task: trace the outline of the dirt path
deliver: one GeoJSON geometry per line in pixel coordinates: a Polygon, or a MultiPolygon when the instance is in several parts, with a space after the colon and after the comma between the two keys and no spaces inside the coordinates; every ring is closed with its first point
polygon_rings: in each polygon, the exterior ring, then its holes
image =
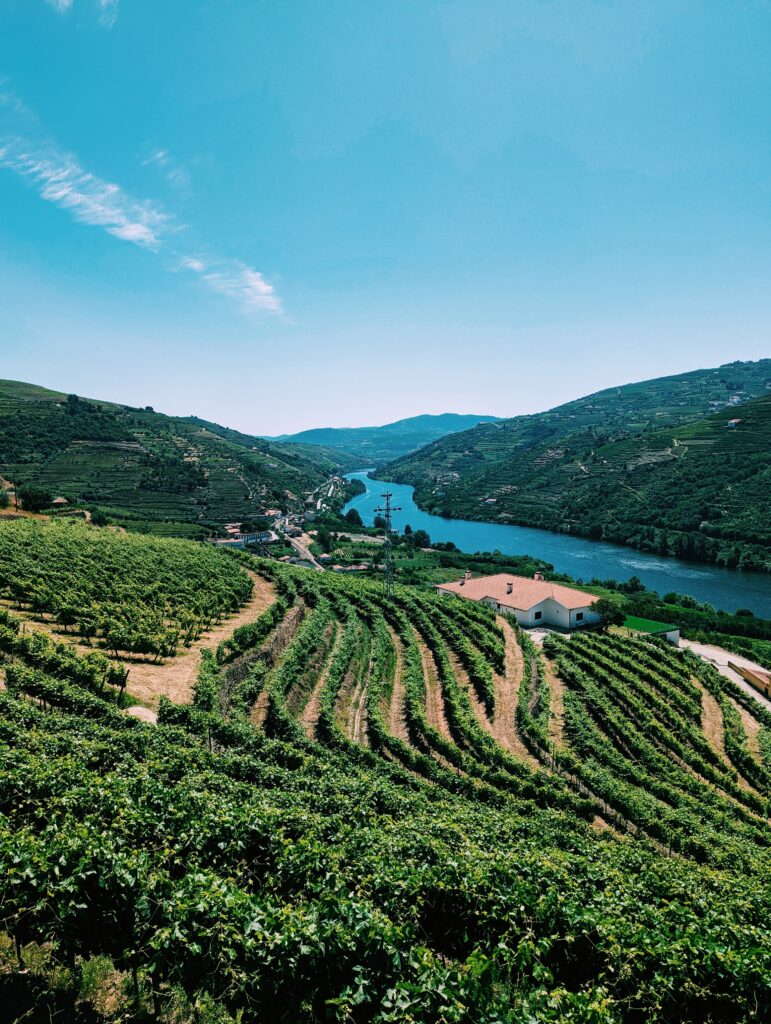
{"type": "Polygon", "coordinates": [[[200,652],[205,649],[213,650],[237,628],[252,622],[276,600],[276,592],[273,584],[254,573],[249,572],[254,584],[253,594],[248,603],[235,615],[219,624],[188,648],[183,648],[179,654],[163,664],[135,663],[130,666],[127,691],[142,703],[155,708],[162,694],[176,703],[188,703],[192,700],[193,690],[200,660],[200,652]]]}
{"type": "Polygon", "coordinates": [[[334,621],[334,629],[335,635],[325,663],[312,690],[308,700],[303,709],[300,719],[301,724],[308,738],[312,740],[316,738],[316,729],[319,716],[319,707],[321,694],[328,680],[330,668],[334,660],[341,636],[340,622],[334,621]]]}
{"type": "Polygon", "coordinates": [[[395,631],[389,626],[390,632],[395,651],[395,661],[394,678],[389,709],[388,724],[389,731],[392,735],[406,743],[410,742],[405,716],[405,691],[403,673],[403,659],[402,644],[395,631]]]}
{"type": "MultiPolygon", "coordinates": [[[[736,773],[736,782],[741,789],[758,794],[756,789],[744,778],[730,759],[725,751],[725,738],[723,713],[719,703],[706,689],[697,677],[691,675],[691,680],[700,692],[702,705],[701,726],[707,740],[720,757],[724,765],[732,772],[736,773]]],[[[691,766],[685,765],[685,769],[695,776],[702,783],[716,790],[726,799],[735,803],[741,803],[714,783],[706,779],[691,766]]]]}
{"type": "Polygon", "coordinates": [[[725,752],[724,737],[724,724],[722,710],[718,702],[701,684],[696,678],[692,676],[692,682],[699,688],[701,695],[701,726],[707,740],[714,750],[718,753],[725,764],[729,765],[728,759],[725,752]]]}
{"type": "Polygon", "coordinates": [[[498,622],[503,632],[505,643],[505,667],[503,675],[495,674],[496,702],[492,731],[495,738],[500,745],[534,768],[539,767],[539,763],[524,744],[516,728],[516,712],[524,671],[524,657],[513,630],[506,618],[498,617],[498,622]]]}
{"type": "Polygon", "coordinates": [[[125,709],[125,715],[135,718],[148,724],[157,724],[157,713],[143,706],[135,705],[125,709]]]}
{"type": "Polygon", "coordinates": [[[564,683],[559,677],[549,659],[541,655],[545,678],[549,689],[550,697],[549,738],[552,745],[557,748],[563,747],[564,743],[564,683]]]}
{"type": "Polygon", "coordinates": [[[422,637],[416,637],[421,657],[426,694],[426,718],[429,724],[434,728],[446,739],[451,741],[452,737],[449,725],[446,718],[438,671],[432,654],[422,637]]]}
{"type": "Polygon", "coordinates": [[[354,715],[351,732],[351,737],[354,742],[362,746],[368,746],[366,734],[366,708],[367,688],[366,681],[360,685],[356,702],[354,715]]]}
{"type": "MultiPolygon", "coordinates": [[[[176,656],[158,664],[139,659],[135,660],[113,659],[129,669],[127,692],[141,704],[156,710],[161,696],[165,696],[176,703],[191,703],[201,652],[205,649],[213,650],[237,628],[253,621],[277,599],[274,585],[250,571],[254,586],[251,598],[236,614],[222,621],[200,637],[189,648],[181,647],[176,656]]],[[[21,617],[27,629],[43,632],[61,641],[70,642],[81,655],[97,650],[105,654],[109,653],[98,647],[91,647],[74,641],[72,637],[59,629],[56,623],[21,617]]]]}
{"type": "Polygon", "coordinates": [[[758,762],[762,764],[762,752],[760,747],[759,736],[761,727],[759,722],[743,707],[731,698],[729,698],[732,705],[739,714],[747,737],[748,747],[751,754],[758,762]]]}
{"type": "Polygon", "coordinates": [[[364,746],[368,746],[366,731],[366,707],[368,690],[369,674],[371,670],[372,664],[371,659],[364,676],[355,680],[347,715],[345,731],[351,741],[364,746]]]}
{"type": "Polygon", "coordinates": [[[259,694],[250,714],[250,723],[257,729],[261,729],[264,725],[267,714],[268,702],[268,689],[265,685],[259,694]]]}
{"type": "Polygon", "coordinates": [[[495,736],[494,728],[485,706],[472,683],[468,673],[458,656],[452,651],[448,649],[449,660],[459,687],[466,692],[475,715],[483,729],[491,735],[495,736]]]}

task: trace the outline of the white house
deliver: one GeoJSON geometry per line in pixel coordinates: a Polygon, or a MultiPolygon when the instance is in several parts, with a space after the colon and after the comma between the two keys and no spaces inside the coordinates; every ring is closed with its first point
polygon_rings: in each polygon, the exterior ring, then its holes
{"type": "Polygon", "coordinates": [[[532,579],[503,573],[473,579],[468,571],[460,581],[435,586],[440,593],[448,593],[490,605],[499,613],[515,617],[519,625],[527,627],[546,626],[568,630],[577,628],[602,621],[602,617],[592,610],[592,605],[599,601],[598,597],[555,583],[545,581],[539,572],[532,579]]]}

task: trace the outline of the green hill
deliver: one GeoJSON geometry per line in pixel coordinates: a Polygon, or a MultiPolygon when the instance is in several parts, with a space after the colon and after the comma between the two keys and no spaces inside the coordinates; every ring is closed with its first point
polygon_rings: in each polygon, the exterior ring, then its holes
{"type": "Polygon", "coordinates": [[[273,439],[293,443],[319,445],[331,449],[340,450],[358,457],[358,465],[352,468],[378,464],[399,458],[449,434],[467,430],[482,422],[494,422],[497,417],[446,413],[437,415],[421,415],[400,420],[383,426],[352,428],[314,428],[292,435],[285,435],[273,439]]]}
{"type": "Polygon", "coordinates": [[[331,473],[346,467],[341,454],[273,443],[200,420],[162,415],[149,408],[134,408],[113,403],[83,399],[20,382],[0,381],[0,474],[17,484],[36,484],[64,496],[104,510],[121,521],[151,524],[175,524],[170,531],[195,535],[203,526],[257,515],[268,506],[302,509],[306,493],[320,486],[331,473]]]}
{"type": "Polygon", "coordinates": [[[431,512],[458,517],[509,522],[607,539],[664,554],[669,553],[727,565],[771,569],[771,526],[767,512],[771,450],[771,359],[752,363],[739,363],[607,390],[542,413],[485,425],[445,439],[391,464],[382,472],[387,478],[416,485],[416,500],[431,512]],[[734,428],[726,425],[732,417],[742,420],[734,428]]]}
{"type": "Polygon", "coordinates": [[[0,639],[4,685],[0,690],[0,1002],[3,1021],[188,1024],[345,1021],[355,1024],[659,1024],[761,1024],[771,981],[770,870],[771,712],[692,653],[650,640],[598,632],[547,638],[542,648],[484,606],[399,584],[387,602],[380,584],[216,552],[182,541],[153,540],[67,523],[1,524],[0,639]],[[252,587],[265,598],[264,611],[201,655],[196,684],[174,704],[158,689],[150,725],[126,713],[141,652],[160,648],[170,670],[197,633],[184,630],[242,605],[252,587]],[[65,628],[93,637],[90,651],[68,644],[65,628]]]}

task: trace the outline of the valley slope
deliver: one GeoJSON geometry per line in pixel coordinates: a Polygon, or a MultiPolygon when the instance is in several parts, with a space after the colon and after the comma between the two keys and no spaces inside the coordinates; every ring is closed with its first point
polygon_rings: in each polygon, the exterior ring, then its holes
{"type": "Polygon", "coordinates": [[[358,469],[365,465],[373,465],[399,458],[425,445],[454,433],[467,430],[482,422],[494,422],[497,417],[447,413],[438,415],[419,415],[380,426],[352,428],[319,428],[306,430],[292,435],[283,435],[273,439],[294,444],[308,444],[324,446],[358,456],[359,462],[358,469]]]}
{"type": "Polygon", "coordinates": [[[771,526],[767,512],[767,497],[771,487],[771,398],[766,391],[771,379],[771,359],[753,363],[739,363],[607,390],[542,413],[484,425],[445,439],[391,464],[381,475],[416,487],[416,500],[428,510],[442,515],[516,523],[610,540],[645,550],[728,565],[771,570],[771,526]]]}
{"type": "Polygon", "coordinates": [[[170,523],[170,531],[194,536],[205,532],[205,525],[255,516],[269,506],[303,508],[305,493],[321,486],[330,474],[346,467],[345,457],[337,452],[279,444],[233,431],[204,420],[163,415],[152,410],[84,399],[21,382],[0,381],[0,474],[17,484],[33,484],[133,522],[170,523]]]}

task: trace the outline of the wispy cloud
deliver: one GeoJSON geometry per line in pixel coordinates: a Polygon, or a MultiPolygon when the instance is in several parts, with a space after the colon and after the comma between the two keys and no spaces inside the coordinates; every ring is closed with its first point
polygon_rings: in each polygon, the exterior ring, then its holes
{"type": "Polygon", "coordinates": [[[100,24],[107,29],[112,28],[117,19],[118,15],[119,0],[98,0],[98,6],[100,10],[100,24]]]}
{"type": "Polygon", "coordinates": [[[276,314],[283,313],[281,302],[272,285],[266,281],[262,274],[238,260],[216,260],[210,261],[197,257],[184,257],[181,261],[182,267],[199,275],[202,281],[213,291],[237,301],[245,311],[264,311],[276,314]]]}
{"type": "MultiPolygon", "coordinates": [[[[92,0],[99,14],[99,24],[108,29],[113,27],[118,17],[119,0],[92,0]]],[[[73,6],[75,0],[46,0],[47,4],[60,14],[66,14],[73,6]]]]}
{"type": "MultiPolygon", "coordinates": [[[[212,255],[207,247],[189,242],[190,229],[157,202],[135,198],[122,188],[88,171],[74,155],[65,152],[38,133],[33,115],[0,81],[0,166],[11,170],[34,188],[43,199],[67,211],[79,222],[101,228],[114,237],[166,257],[169,269],[189,271],[212,291],[235,301],[243,311],[282,314],[282,306],[274,288],[261,273],[239,260],[212,255]]],[[[167,151],[160,150],[150,159],[166,169],[170,165],[167,151]]]]}
{"type": "Polygon", "coordinates": [[[125,193],[120,187],[84,170],[73,156],[60,152],[54,147],[43,147],[21,137],[3,141],[0,147],[0,164],[12,170],[35,186],[42,198],[68,210],[78,220],[84,223],[102,227],[116,237],[156,251],[160,246],[163,235],[171,229],[171,218],[158,206],[148,201],[137,201],[125,193]]]}
{"type": "Polygon", "coordinates": [[[192,191],[192,183],[188,171],[174,160],[166,149],[158,148],[151,153],[143,162],[143,166],[149,166],[154,165],[160,168],[170,185],[184,198],[190,198],[192,191]]]}

